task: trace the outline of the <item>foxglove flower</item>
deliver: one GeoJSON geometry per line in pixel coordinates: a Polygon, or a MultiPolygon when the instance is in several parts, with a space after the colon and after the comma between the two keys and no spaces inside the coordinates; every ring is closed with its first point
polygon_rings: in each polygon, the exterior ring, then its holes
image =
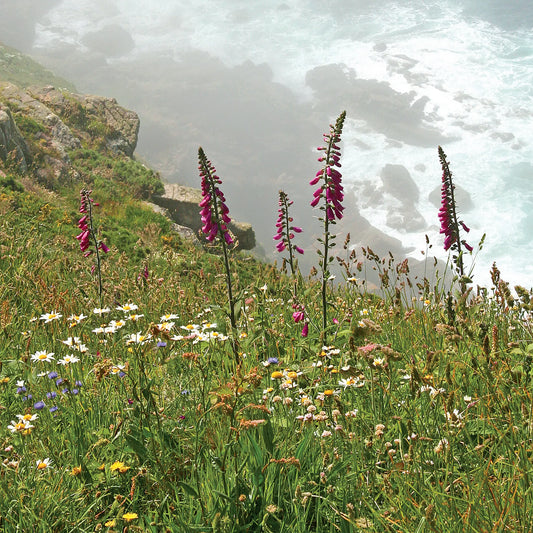
{"type": "Polygon", "coordinates": [[[460,237],[460,228],[462,228],[467,234],[470,230],[463,221],[457,219],[456,205],[454,193],[455,187],[452,180],[452,174],[446,159],[446,155],[439,145],[438,151],[442,169],[441,204],[438,215],[441,225],[440,233],[445,236],[444,243],[444,251],[451,250],[456,251],[458,255],[453,258],[460,276],[464,276],[464,270],[462,258],[462,246],[470,252],[474,249],[466,241],[460,237]]]}
{"type": "Polygon", "coordinates": [[[320,208],[325,211],[325,215],[328,221],[333,222],[342,218],[344,208],[342,204],[344,197],[343,187],[341,182],[342,174],[336,169],[341,167],[340,160],[341,154],[339,144],[346,113],[344,111],[338,118],[335,125],[330,125],[330,132],[324,135],[325,146],[319,147],[318,150],[325,153],[317,160],[324,165],[316,174],[314,178],[310,181],[310,185],[321,184],[315,191],[310,205],[315,208],[324,198],[324,205],[320,208]]]}
{"type": "Polygon", "coordinates": [[[97,239],[97,232],[93,225],[93,214],[92,207],[100,205],[91,198],[92,191],[83,188],[80,192],[80,207],[79,211],[82,215],[78,222],[78,226],[80,233],[75,237],[79,242],[81,251],[86,258],[95,253],[96,257],[96,265],[92,264],[91,273],[98,272],[98,286],[100,302],[102,304],[103,290],[101,274],[100,251],[106,254],[110,250],[103,241],[97,239]]]}
{"type": "Polygon", "coordinates": [[[228,246],[234,242],[228,227],[231,220],[225,198],[218,186],[222,183],[220,178],[216,174],[215,168],[207,158],[201,146],[198,151],[199,165],[199,172],[201,179],[201,189],[203,198],[199,205],[201,209],[200,214],[203,225],[202,232],[206,235],[206,239],[211,243],[218,236],[221,241],[229,303],[229,316],[233,333],[232,346],[237,364],[240,364],[241,356],[237,344],[237,327],[235,315],[235,301],[233,296],[232,281],[228,253],[228,246]]]}
{"type": "Polygon", "coordinates": [[[292,315],[294,322],[297,323],[303,321],[305,317],[305,308],[303,305],[299,304],[293,304],[292,308],[293,307],[295,310],[292,315]]]}
{"type": "Polygon", "coordinates": [[[279,193],[279,201],[278,218],[276,224],[277,231],[275,236],[273,237],[274,241],[277,241],[276,248],[278,252],[282,252],[287,249],[289,254],[289,264],[291,269],[291,273],[294,275],[296,270],[293,251],[294,250],[300,254],[304,253],[303,249],[295,245],[291,242],[295,235],[295,233],[302,233],[302,228],[292,225],[293,219],[289,214],[289,208],[293,203],[284,191],[280,190],[279,193]]]}
{"type": "Polygon", "coordinates": [[[323,340],[325,343],[327,323],[327,298],[326,289],[327,283],[330,278],[329,265],[333,258],[329,256],[330,249],[334,246],[335,235],[331,233],[330,226],[342,218],[344,208],[342,204],[344,197],[343,187],[341,181],[342,175],[337,168],[341,168],[340,159],[341,154],[339,144],[346,114],[344,110],[337,119],[335,124],[330,126],[330,132],[324,135],[325,145],[317,149],[324,154],[317,160],[322,163],[322,167],[310,182],[311,186],[320,185],[313,193],[312,208],[320,205],[319,209],[323,212],[323,216],[318,219],[324,223],[324,237],[318,241],[323,244],[323,250],[318,250],[322,272],[322,312],[323,316],[322,327],[323,340]]]}
{"type": "Polygon", "coordinates": [[[227,226],[231,221],[229,216],[229,212],[224,195],[218,187],[222,182],[220,178],[216,175],[216,169],[207,158],[202,148],[199,148],[199,171],[201,179],[201,189],[203,198],[199,205],[201,208],[200,214],[203,225],[202,230],[209,242],[213,242],[217,236],[222,237],[228,246],[234,242],[227,226]]]}

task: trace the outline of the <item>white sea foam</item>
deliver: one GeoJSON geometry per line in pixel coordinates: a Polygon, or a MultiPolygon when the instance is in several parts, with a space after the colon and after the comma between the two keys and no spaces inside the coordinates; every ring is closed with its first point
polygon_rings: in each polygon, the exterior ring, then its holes
{"type": "MultiPolygon", "coordinates": [[[[397,93],[412,93],[412,101],[427,96],[425,110],[429,125],[453,140],[444,145],[456,182],[471,194],[475,207],[462,218],[473,228],[467,239],[474,244],[487,232],[486,246],[477,264],[478,280],[487,281],[491,263],[496,260],[505,278],[527,286],[533,286],[533,188],[531,184],[533,149],[530,139],[533,103],[533,34],[523,21],[518,21],[513,29],[501,28],[487,21],[496,17],[482,16],[486,3],[481,1],[477,12],[472,1],[467,16],[460,0],[405,2],[379,2],[295,0],[284,3],[237,0],[177,0],[157,3],[149,0],[63,0],[37,27],[36,47],[47,48],[59,39],[83,49],[83,35],[117,22],[131,34],[136,45],[129,58],[149,50],[172,54],[177,58],[196,48],[208,52],[232,67],[247,60],[270,65],[275,80],[286,85],[305,99],[312,95],[304,80],[308,71],[320,65],[343,63],[360,78],[385,82],[397,93]]],[[[368,206],[361,211],[371,223],[419,251],[424,244],[423,234],[429,234],[436,250],[441,242],[435,208],[426,197],[441,181],[436,147],[420,147],[403,142],[395,147],[382,132],[368,130],[360,120],[348,120],[345,128],[344,175],[347,182],[363,178],[380,186],[379,173],[385,164],[404,164],[422,192],[417,207],[428,224],[422,232],[408,233],[387,226],[386,205],[368,206]],[[359,150],[356,143],[363,142],[369,149],[359,150]]]]}

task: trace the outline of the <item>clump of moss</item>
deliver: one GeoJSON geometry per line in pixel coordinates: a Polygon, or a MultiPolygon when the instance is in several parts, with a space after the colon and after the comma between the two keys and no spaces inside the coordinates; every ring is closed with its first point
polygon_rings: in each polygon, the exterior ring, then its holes
{"type": "Polygon", "coordinates": [[[156,194],[161,194],[164,190],[164,186],[158,174],[137,161],[127,158],[112,157],[103,155],[99,152],[85,148],[73,151],[70,155],[73,164],[86,180],[107,191],[110,196],[121,196],[124,192],[138,199],[147,199],[156,194]]]}

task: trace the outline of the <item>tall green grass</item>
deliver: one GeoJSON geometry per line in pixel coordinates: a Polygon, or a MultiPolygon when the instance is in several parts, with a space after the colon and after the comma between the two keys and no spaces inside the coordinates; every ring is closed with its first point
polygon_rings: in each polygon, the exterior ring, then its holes
{"type": "MultiPolygon", "coordinates": [[[[107,314],[94,314],[99,295],[87,260],[76,249],[76,214],[66,200],[3,188],[0,197],[0,327],[0,461],[0,526],[6,531],[263,531],[267,532],[430,531],[528,531],[532,473],[531,292],[519,288],[521,298],[513,295],[495,268],[492,287],[472,291],[467,298],[424,283],[410,288],[394,263],[383,296],[368,293],[354,280],[330,289],[328,316],[330,346],[320,345],[322,317],[321,284],[313,278],[305,280],[301,292],[310,326],[307,338],[293,319],[293,279],[240,253],[232,256],[241,365],[236,364],[230,339],[233,332],[228,318],[225,274],[219,255],[202,252],[183,242],[173,242],[160,224],[148,242],[125,247],[109,238],[111,252],[102,260],[107,314]],[[37,415],[30,432],[8,430],[19,415],[37,415]],[[40,350],[55,354],[50,362],[31,359],[40,350]],[[141,257],[133,249],[147,244],[150,251],[141,257]],[[44,315],[53,311],[63,316],[46,322],[44,315]],[[79,362],[57,364],[67,356],[79,357],[79,362]],[[99,333],[115,319],[121,327],[99,333]],[[36,468],[47,457],[50,466],[36,468]],[[81,321],[68,317],[85,314],[81,321]]],[[[113,227],[113,218],[102,218],[102,226],[113,227]]]]}

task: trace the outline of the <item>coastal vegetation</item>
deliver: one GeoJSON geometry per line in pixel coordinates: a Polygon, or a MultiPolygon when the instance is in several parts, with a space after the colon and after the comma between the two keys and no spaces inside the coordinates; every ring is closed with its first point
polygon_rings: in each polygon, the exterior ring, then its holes
{"type": "MultiPolygon", "coordinates": [[[[264,263],[236,248],[222,182],[204,151],[199,149],[199,178],[203,199],[198,209],[203,225],[202,248],[176,234],[167,218],[143,202],[163,188],[156,173],[109,147],[109,129],[87,120],[69,123],[75,134],[80,127],[81,146],[68,151],[69,173],[38,173],[55,152],[46,137],[51,128],[13,108],[12,113],[32,150],[32,161],[24,171],[15,155],[0,163],[0,527],[6,531],[86,532],[99,531],[295,532],[408,531],[528,531],[533,498],[531,486],[533,445],[532,330],[533,294],[529,288],[511,286],[494,264],[488,288],[475,285],[474,248],[463,238],[469,229],[459,218],[450,166],[442,148],[438,152],[443,169],[440,221],[450,261],[435,278],[411,279],[408,260],[377,256],[368,246],[356,252],[349,235],[335,234],[335,222],[343,217],[343,192],[340,169],[343,113],[324,135],[317,175],[301,178],[324,229],[317,243],[316,267],[306,274],[298,269],[296,237],[306,230],[293,222],[288,197],[280,193],[280,217],[272,227],[280,265],[264,263]],[[381,285],[372,291],[364,278],[365,270],[377,272],[381,285]],[[333,280],[331,265],[339,266],[343,278],[333,280]]],[[[428,252],[436,244],[426,240],[428,271],[435,265],[428,252]]]]}

